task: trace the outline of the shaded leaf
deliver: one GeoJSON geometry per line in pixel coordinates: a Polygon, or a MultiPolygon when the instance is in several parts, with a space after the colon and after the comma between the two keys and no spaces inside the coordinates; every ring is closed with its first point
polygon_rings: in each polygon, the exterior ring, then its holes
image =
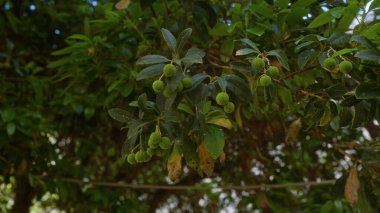
{"type": "Polygon", "coordinates": [[[162,28],[161,30],[163,37],[169,48],[172,52],[175,52],[177,43],[176,39],[170,31],[166,29],[162,28]]]}
{"type": "Polygon", "coordinates": [[[272,50],[268,52],[268,55],[275,56],[279,61],[284,68],[289,71],[290,69],[288,62],[288,60],[287,56],[283,50],[279,49],[275,50],[272,50]]]}
{"type": "Polygon", "coordinates": [[[198,146],[197,153],[198,151],[199,164],[201,171],[207,175],[207,176],[211,176],[213,174],[214,168],[214,160],[211,155],[207,147],[204,143],[202,143],[198,146]]]}
{"type": "Polygon", "coordinates": [[[184,30],[179,34],[178,39],[177,45],[175,49],[175,52],[178,53],[180,52],[186,43],[192,32],[192,29],[190,28],[188,28],[184,30]]]}
{"type": "Polygon", "coordinates": [[[165,64],[157,64],[155,65],[154,65],[147,67],[142,70],[137,74],[136,79],[137,81],[145,79],[150,78],[156,77],[161,75],[163,71],[163,66],[164,68],[165,64]]]}
{"type": "Polygon", "coordinates": [[[160,55],[146,55],[137,60],[136,64],[139,65],[145,65],[154,64],[170,62],[168,61],[170,60],[165,57],[160,55]]]}
{"type": "Polygon", "coordinates": [[[113,108],[109,110],[108,109],[108,114],[109,114],[112,119],[113,117],[113,119],[123,123],[127,123],[134,119],[133,115],[129,112],[125,110],[118,108],[113,108]]]}
{"type": "Polygon", "coordinates": [[[367,99],[380,98],[380,85],[376,83],[362,83],[356,88],[355,93],[356,98],[361,99],[367,99]]]}
{"type": "Polygon", "coordinates": [[[359,194],[360,182],[358,176],[357,168],[356,164],[351,167],[348,178],[347,177],[344,193],[345,197],[349,204],[353,205],[358,202],[359,197],[358,192],[359,194]]]}

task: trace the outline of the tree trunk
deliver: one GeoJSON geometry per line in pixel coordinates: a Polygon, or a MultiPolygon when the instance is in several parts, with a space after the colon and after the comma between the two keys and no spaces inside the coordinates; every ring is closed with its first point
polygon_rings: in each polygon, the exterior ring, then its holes
{"type": "Polygon", "coordinates": [[[27,164],[25,158],[24,160],[23,158],[19,164],[15,177],[16,176],[15,196],[14,203],[13,207],[11,212],[16,213],[28,213],[34,197],[35,193],[34,188],[30,185],[29,180],[27,174],[27,164]]]}

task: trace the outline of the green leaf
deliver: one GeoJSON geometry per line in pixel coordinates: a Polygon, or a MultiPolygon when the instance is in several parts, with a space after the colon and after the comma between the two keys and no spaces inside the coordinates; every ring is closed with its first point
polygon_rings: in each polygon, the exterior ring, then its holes
{"type": "Polygon", "coordinates": [[[48,64],[47,67],[48,68],[56,68],[64,65],[68,63],[72,62],[72,58],[70,57],[63,57],[65,58],[61,58],[48,64]]]}
{"type": "Polygon", "coordinates": [[[299,0],[297,1],[290,6],[293,8],[304,8],[317,1],[315,0],[299,0]]]}
{"type": "Polygon", "coordinates": [[[6,127],[7,133],[10,137],[11,136],[15,133],[16,129],[16,125],[12,122],[13,123],[8,123],[6,127]]]}
{"type": "Polygon", "coordinates": [[[334,53],[331,57],[334,57],[346,54],[353,52],[357,50],[356,48],[350,49],[347,48],[340,50],[334,53]]]}
{"type": "Polygon", "coordinates": [[[306,50],[302,52],[298,55],[298,61],[297,59],[298,65],[301,69],[302,68],[311,60],[317,56],[318,52],[317,52],[313,50],[306,50]]]}
{"type": "Polygon", "coordinates": [[[356,88],[355,92],[355,96],[359,99],[367,99],[380,98],[380,85],[376,83],[362,83],[356,88]]]}
{"type": "Polygon", "coordinates": [[[79,40],[84,41],[90,43],[91,43],[91,39],[86,36],[87,35],[79,34],[74,34],[70,36],[66,39],[71,40],[79,40]]]}
{"type": "Polygon", "coordinates": [[[247,55],[253,53],[259,53],[259,52],[253,49],[249,48],[242,48],[244,49],[237,50],[235,54],[237,56],[247,55]]]}
{"type": "Polygon", "coordinates": [[[163,66],[164,68],[165,64],[157,64],[155,65],[154,65],[147,67],[142,70],[137,74],[136,79],[137,81],[145,79],[150,78],[156,77],[161,75],[163,71],[163,66]]]}
{"type": "Polygon", "coordinates": [[[219,85],[222,90],[225,90],[228,84],[226,80],[224,79],[226,78],[218,77],[217,76],[217,81],[219,85]]]}
{"type": "Polygon", "coordinates": [[[162,28],[161,30],[163,37],[167,44],[169,48],[172,52],[175,52],[177,43],[176,40],[176,39],[170,31],[166,29],[162,28]]]}
{"type": "Polygon", "coordinates": [[[177,53],[179,53],[182,49],[186,43],[192,32],[192,29],[190,28],[188,28],[184,30],[179,34],[178,39],[177,45],[175,51],[177,53]]]}
{"type": "Polygon", "coordinates": [[[131,113],[127,111],[119,108],[113,108],[108,110],[108,114],[109,114],[112,119],[113,117],[113,119],[123,123],[127,123],[133,120],[134,120],[134,118],[132,114],[129,114],[131,113]]]}
{"type": "Polygon", "coordinates": [[[226,75],[222,77],[228,82],[227,87],[227,89],[233,93],[239,98],[243,101],[248,102],[251,100],[252,96],[249,87],[245,81],[241,78],[235,75],[226,75]]]}
{"type": "Polygon", "coordinates": [[[189,49],[186,54],[181,60],[184,63],[188,66],[190,66],[195,63],[203,63],[203,59],[202,59],[205,55],[205,53],[201,50],[197,48],[193,47],[189,49]]]}
{"type": "Polygon", "coordinates": [[[248,38],[244,38],[239,41],[241,41],[249,46],[258,53],[260,52],[256,44],[249,39],[248,38]]]}
{"type": "Polygon", "coordinates": [[[153,64],[164,63],[169,62],[169,58],[168,60],[166,57],[159,55],[147,55],[137,60],[136,64],[139,65],[146,65],[153,64]]]}
{"type": "Polygon", "coordinates": [[[191,115],[195,115],[193,111],[189,105],[182,103],[180,103],[177,108],[179,110],[186,112],[191,115]]]}
{"type": "Polygon", "coordinates": [[[336,7],[326,12],[322,13],[313,20],[307,27],[308,28],[315,28],[321,26],[330,22],[334,19],[337,18],[339,18],[342,14],[344,10],[344,7],[336,7]]]}
{"type": "Polygon", "coordinates": [[[224,134],[223,130],[211,125],[206,125],[204,132],[204,143],[207,147],[213,159],[217,159],[219,157],[223,150],[225,142],[224,134]]]}
{"type": "Polygon", "coordinates": [[[343,96],[347,91],[347,90],[343,84],[342,83],[338,83],[338,84],[333,85],[325,89],[325,90],[329,95],[330,97],[335,98],[343,96]]]}
{"type": "Polygon", "coordinates": [[[362,59],[371,61],[380,62],[380,53],[375,50],[369,49],[368,50],[364,50],[360,51],[355,54],[355,57],[362,59]]]}
{"type": "Polygon", "coordinates": [[[285,69],[289,71],[290,69],[288,62],[288,60],[287,56],[283,50],[279,49],[275,50],[272,50],[268,52],[268,55],[275,56],[279,61],[285,69]]]}
{"type": "MultiPolygon", "coordinates": [[[[222,44],[220,48],[220,50],[221,52],[226,54],[228,55],[232,55],[232,53],[234,49],[234,40],[225,40],[222,44]]],[[[221,60],[226,63],[227,62],[231,59],[230,58],[226,56],[222,55],[220,55],[221,60]]]]}
{"type": "Polygon", "coordinates": [[[193,80],[192,87],[188,90],[191,90],[197,87],[201,82],[207,78],[211,77],[210,76],[204,73],[199,73],[193,76],[192,77],[192,82],[193,80]]]}
{"type": "Polygon", "coordinates": [[[376,23],[366,28],[361,34],[362,35],[367,38],[371,40],[379,40],[380,38],[380,23],[376,23]]]}

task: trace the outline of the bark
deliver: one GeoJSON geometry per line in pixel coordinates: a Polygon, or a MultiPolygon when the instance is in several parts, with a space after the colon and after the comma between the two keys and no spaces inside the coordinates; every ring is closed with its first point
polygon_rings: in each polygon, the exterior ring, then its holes
{"type": "Polygon", "coordinates": [[[28,179],[27,176],[23,175],[23,176],[16,178],[15,198],[13,207],[11,212],[16,213],[28,213],[33,199],[35,194],[33,188],[30,184],[28,179]]]}

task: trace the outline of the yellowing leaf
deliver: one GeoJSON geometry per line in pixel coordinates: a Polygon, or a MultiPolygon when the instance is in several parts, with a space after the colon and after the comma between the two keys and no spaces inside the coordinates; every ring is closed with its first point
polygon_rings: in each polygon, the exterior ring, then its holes
{"type": "Polygon", "coordinates": [[[352,166],[347,179],[344,192],[345,197],[348,202],[352,205],[358,202],[359,195],[360,182],[358,178],[357,165],[356,167],[356,164],[352,166]]]}
{"type": "Polygon", "coordinates": [[[202,143],[198,148],[198,154],[200,167],[201,171],[207,175],[207,176],[211,176],[213,172],[214,168],[214,159],[212,158],[210,153],[206,145],[202,143]]]}
{"type": "Polygon", "coordinates": [[[230,120],[226,118],[217,118],[219,119],[214,119],[207,122],[208,123],[217,125],[225,128],[230,129],[232,128],[232,124],[230,120]]]}
{"type": "Polygon", "coordinates": [[[130,0],[120,0],[117,4],[116,2],[115,8],[118,10],[122,10],[128,8],[129,4],[131,3],[130,0]]]}
{"type": "Polygon", "coordinates": [[[219,157],[219,160],[221,164],[223,164],[226,158],[226,155],[224,151],[223,150],[219,157]]]}
{"type": "Polygon", "coordinates": [[[289,127],[288,130],[286,138],[286,143],[291,144],[293,144],[296,140],[298,136],[299,131],[302,125],[301,120],[302,119],[297,119],[292,122],[289,127]]]}
{"type": "Polygon", "coordinates": [[[235,120],[239,128],[242,128],[243,126],[243,122],[241,116],[241,105],[239,104],[236,110],[235,115],[235,120]]]}
{"type": "Polygon", "coordinates": [[[330,123],[331,117],[331,112],[329,108],[326,108],[323,115],[320,120],[319,125],[320,126],[325,126],[330,123]]]}
{"type": "Polygon", "coordinates": [[[178,149],[176,145],[175,145],[172,152],[169,157],[167,163],[168,175],[171,181],[175,181],[176,180],[180,177],[182,170],[182,156],[178,149]]]}

